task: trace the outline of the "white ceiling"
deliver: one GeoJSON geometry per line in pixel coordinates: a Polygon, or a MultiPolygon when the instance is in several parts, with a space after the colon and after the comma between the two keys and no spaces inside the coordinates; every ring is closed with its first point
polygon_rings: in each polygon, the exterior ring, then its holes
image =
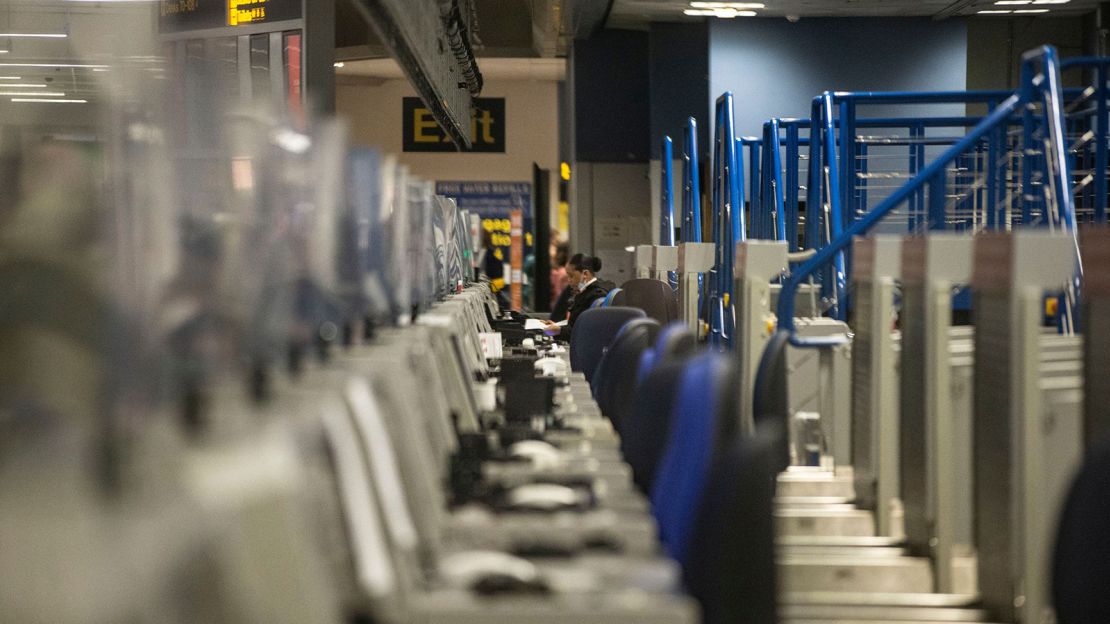
{"type": "MultiPolygon", "coordinates": [[[[485,80],[511,80],[562,81],[565,76],[565,59],[557,58],[512,58],[478,57],[478,65],[485,80]]],[[[404,75],[394,59],[384,58],[343,62],[343,66],[336,69],[337,74],[341,76],[353,76],[382,79],[403,79],[404,75]]]]}
{"type": "MultiPolygon", "coordinates": [[[[953,5],[960,7],[959,15],[972,15],[983,9],[1001,8],[1035,8],[1027,6],[995,7],[992,0],[760,0],[767,7],[758,11],[759,16],[772,17],[798,16],[802,18],[809,17],[888,16],[933,16],[953,5]]],[[[606,26],[614,28],[642,26],[653,21],[695,21],[707,18],[684,16],[683,10],[691,7],[687,0],[615,0],[606,26]]],[[[1037,6],[1036,8],[1049,8],[1050,12],[1038,16],[1082,13],[1094,10],[1098,4],[1097,0],[1072,0],[1066,4],[1037,6]]]]}

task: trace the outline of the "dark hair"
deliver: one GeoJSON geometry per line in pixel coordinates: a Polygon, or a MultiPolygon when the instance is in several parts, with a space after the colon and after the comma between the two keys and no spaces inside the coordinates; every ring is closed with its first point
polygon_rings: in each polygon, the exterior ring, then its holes
{"type": "Polygon", "coordinates": [[[568,263],[569,247],[566,243],[557,243],[555,250],[555,259],[554,264],[559,267],[565,266],[568,263]]]}
{"type": "Polygon", "coordinates": [[[580,254],[576,254],[570,261],[570,265],[577,271],[583,271],[588,270],[595,274],[601,271],[602,265],[602,261],[598,257],[580,254]]]}

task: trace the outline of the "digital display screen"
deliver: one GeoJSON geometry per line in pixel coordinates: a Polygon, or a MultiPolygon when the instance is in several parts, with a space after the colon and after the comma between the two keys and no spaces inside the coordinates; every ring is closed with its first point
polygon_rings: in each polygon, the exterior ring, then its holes
{"type": "Polygon", "coordinates": [[[159,0],[159,32],[166,33],[243,26],[288,20],[300,19],[302,15],[302,0],[159,0]]]}

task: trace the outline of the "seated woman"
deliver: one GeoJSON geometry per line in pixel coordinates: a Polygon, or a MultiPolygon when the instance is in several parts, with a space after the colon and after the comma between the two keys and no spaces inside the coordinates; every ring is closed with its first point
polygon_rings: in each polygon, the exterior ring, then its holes
{"type": "Polygon", "coordinates": [[[568,274],[577,277],[577,284],[573,281],[570,287],[577,287],[577,291],[573,296],[570,306],[565,326],[560,326],[551,321],[547,322],[546,331],[558,336],[563,340],[569,341],[572,333],[574,324],[580,314],[591,307],[595,300],[605,297],[608,293],[608,289],[598,282],[597,275],[603,266],[599,258],[587,255],[576,254],[568,265],[568,274]]]}

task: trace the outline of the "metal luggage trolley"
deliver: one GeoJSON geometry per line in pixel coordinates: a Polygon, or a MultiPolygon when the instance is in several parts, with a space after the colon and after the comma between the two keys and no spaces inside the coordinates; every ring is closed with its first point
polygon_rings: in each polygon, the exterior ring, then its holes
{"type": "Polygon", "coordinates": [[[713,266],[708,273],[706,287],[708,303],[709,342],[712,347],[722,351],[730,348],[735,321],[731,298],[733,285],[733,266],[736,243],[746,240],[747,236],[743,203],[744,191],[743,161],[740,140],[735,137],[733,94],[727,91],[716,100],[711,202],[712,208],[712,237],[715,248],[713,266]]]}
{"type": "Polygon", "coordinates": [[[1066,107],[1066,129],[1070,143],[1069,152],[1072,158],[1072,172],[1075,182],[1076,219],[1081,223],[1103,223],[1107,221],[1108,199],[1107,171],[1110,164],[1108,156],[1110,137],[1110,94],[1107,90],[1107,81],[1110,76],[1110,57],[1080,57],[1061,61],[1061,71],[1086,71],[1088,86],[1068,100],[1066,107]]]}

